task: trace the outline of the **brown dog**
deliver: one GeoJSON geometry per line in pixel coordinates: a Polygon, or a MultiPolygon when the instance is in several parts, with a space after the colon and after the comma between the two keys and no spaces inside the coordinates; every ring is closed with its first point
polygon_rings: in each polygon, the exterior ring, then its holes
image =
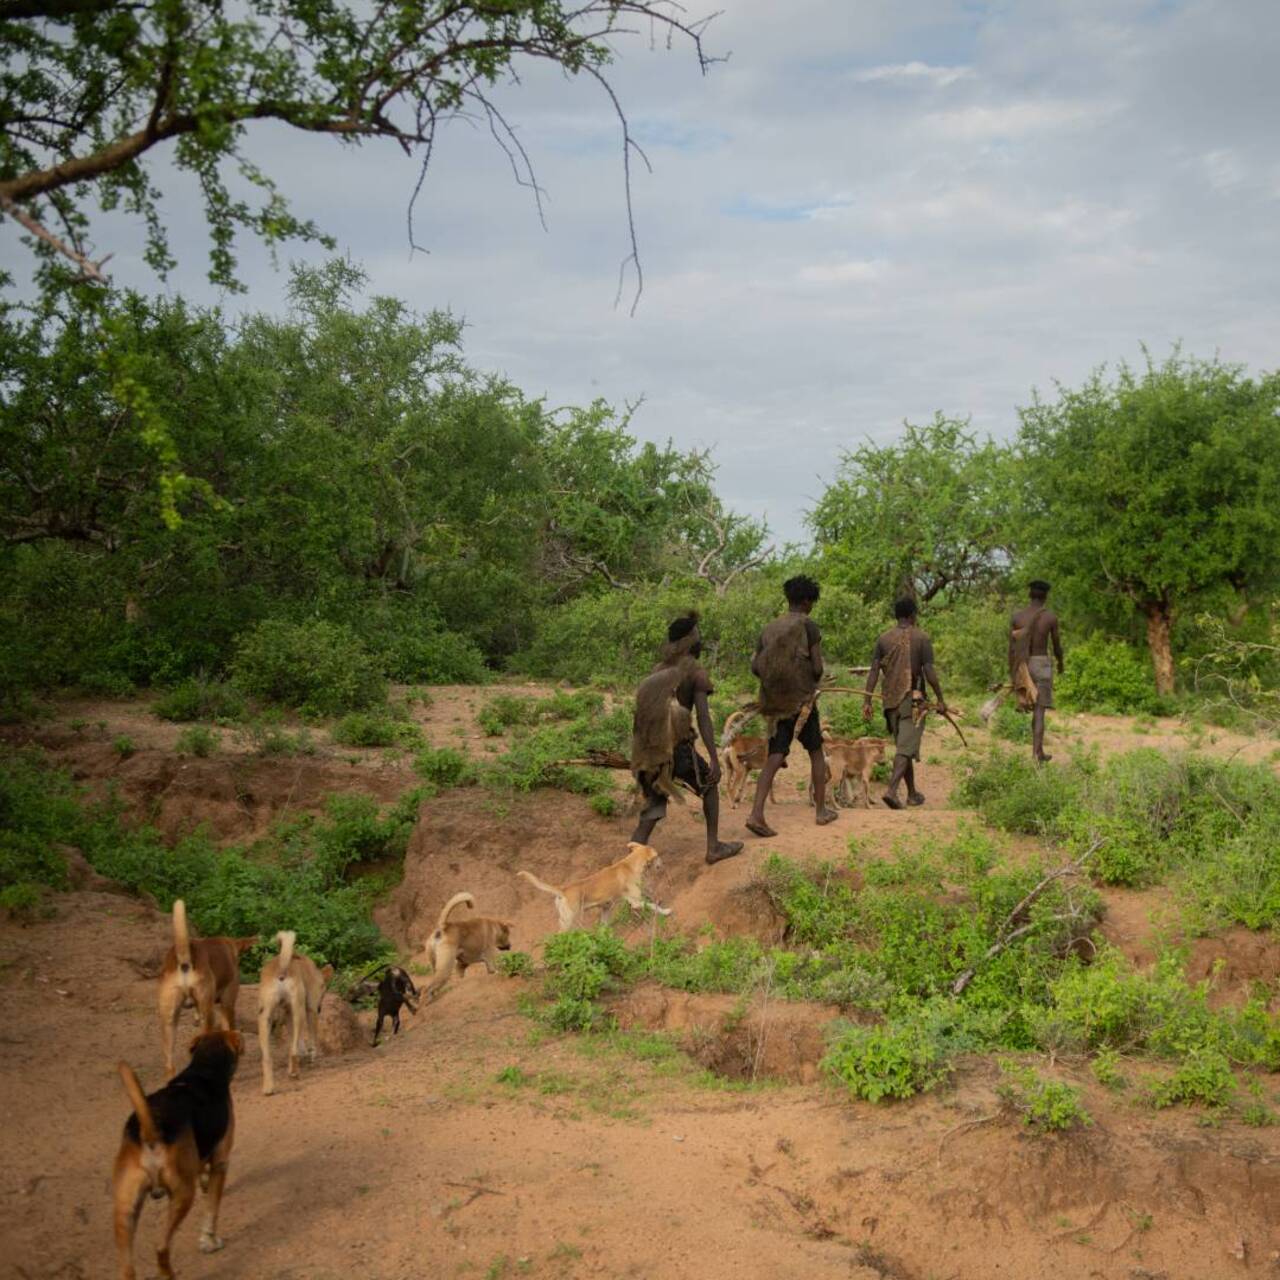
{"type": "Polygon", "coordinates": [[[174,944],[165,955],[159,984],[158,1003],[167,1078],[174,1075],[173,1051],[175,1028],[183,1008],[194,1005],[199,1013],[204,1031],[215,1030],[215,1006],[222,1013],[226,1029],[234,1028],[236,1002],[240,985],[239,957],[258,941],[257,937],[235,938],[217,937],[200,940],[190,938],[184,903],[179,899],[173,903],[174,944]]]}
{"type": "MultiPolygon", "coordinates": [[[[860,786],[862,807],[871,807],[869,784],[874,767],[884,759],[889,744],[886,739],[867,737],[856,739],[842,739],[833,737],[823,729],[823,749],[827,764],[830,793],[837,802],[847,807],[853,804],[852,785],[855,779],[860,786]]],[[[813,803],[812,783],[809,784],[809,804],[813,803]]]]}
{"type": "Polygon", "coordinates": [[[635,908],[650,907],[661,915],[670,915],[670,910],[644,899],[642,889],[642,879],[645,868],[651,863],[661,866],[657,849],[634,842],[628,843],[629,853],[623,859],[581,880],[562,887],[555,887],[522,870],[516,872],[539,889],[554,896],[560,923],[560,932],[581,927],[584,911],[596,907],[605,907],[622,898],[635,908]]]}
{"type": "Polygon", "coordinates": [[[310,958],[294,952],[296,936],[291,930],[277,933],[281,951],[264,965],[260,979],[258,998],[258,1034],[262,1058],[264,1096],[274,1092],[271,1029],[277,1010],[288,1010],[291,1034],[288,1068],[289,1078],[298,1078],[298,1050],[305,1022],[306,1044],[309,1061],[313,1061],[318,1051],[318,1017],[325,990],[334,972],[332,964],[319,969],[310,958]]]}
{"type": "MultiPolygon", "coordinates": [[[[726,788],[733,808],[740,803],[750,772],[763,768],[767,758],[768,739],[758,736],[740,735],[721,751],[726,777],[726,788]]],[[[769,803],[776,803],[771,785],[769,803]]]]}
{"type": "Polygon", "coordinates": [[[165,1087],[145,1097],[134,1070],[122,1061],[118,1068],[133,1107],[113,1167],[114,1228],[119,1280],[136,1280],[132,1248],[144,1197],[170,1198],[168,1225],[156,1258],[161,1280],[174,1280],[169,1254],[173,1236],[192,1206],[198,1181],[205,1185],[207,1213],[198,1244],[202,1252],[214,1252],[224,1244],[217,1234],[217,1222],[234,1134],[234,1117],[230,1086],[244,1044],[241,1035],[232,1029],[202,1033],[191,1043],[191,1063],[165,1087]]]}
{"type": "Polygon", "coordinates": [[[423,997],[426,1001],[447,981],[456,967],[461,978],[469,964],[483,963],[492,974],[500,951],[510,951],[510,923],[494,918],[481,916],[452,922],[449,917],[456,907],[465,903],[470,909],[475,908],[472,894],[463,892],[454,895],[445,905],[440,914],[436,928],[423,946],[435,975],[424,989],[423,997]]]}

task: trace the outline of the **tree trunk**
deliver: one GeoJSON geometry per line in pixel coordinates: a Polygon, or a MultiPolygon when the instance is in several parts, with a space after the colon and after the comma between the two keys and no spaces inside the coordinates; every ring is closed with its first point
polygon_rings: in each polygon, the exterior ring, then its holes
{"type": "Polygon", "coordinates": [[[1153,664],[1157,693],[1162,696],[1170,696],[1174,691],[1175,671],[1171,645],[1171,609],[1165,601],[1155,601],[1144,604],[1143,609],[1147,619],[1148,642],[1153,664]]]}

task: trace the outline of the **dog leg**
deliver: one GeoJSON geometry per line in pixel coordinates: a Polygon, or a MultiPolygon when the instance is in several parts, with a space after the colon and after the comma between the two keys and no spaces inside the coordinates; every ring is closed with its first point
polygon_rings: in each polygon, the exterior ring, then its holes
{"type": "Polygon", "coordinates": [[[559,932],[569,931],[579,926],[579,912],[574,910],[562,895],[556,895],[555,904],[560,924],[559,932]]]}
{"type": "Polygon", "coordinates": [[[288,1073],[291,1079],[299,1078],[298,1047],[304,1029],[305,1011],[305,994],[297,980],[291,979],[287,989],[290,1011],[291,1034],[288,1073]]]}
{"type": "Polygon", "coordinates": [[[183,1002],[181,990],[174,983],[161,991],[159,1011],[165,1067],[166,1079],[171,1079],[176,1072],[174,1062],[174,1044],[176,1027],[180,1016],[183,1002]]]}
{"type": "Polygon", "coordinates": [[[258,1035],[262,1060],[262,1090],[264,1095],[269,1096],[274,1092],[271,1034],[271,1023],[275,1000],[274,984],[270,984],[261,990],[258,1017],[258,1035]]]}
{"type": "Polygon", "coordinates": [[[313,1063],[319,1055],[318,1034],[318,1007],[313,1007],[308,1000],[306,1006],[306,1011],[308,1030],[308,1060],[313,1063]]]}
{"type": "Polygon", "coordinates": [[[199,1250],[204,1253],[216,1252],[224,1247],[224,1242],[217,1234],[217,1224],[221,1201],[227,1174],[227,1161],[218,1160],[208,1165],[208,1180],[206,1190],[206,1212],[198,1243],[199,1250]]]}
{"type": "Polygon", "coordinates": [[[378,1014],[372,1041],[373,1048],[378,1045],[383,1023],[387,1015],[380,1008],[378,1014]]]}
{"type": "Polygon", "coordinates": [[[170,1248],[173,1236],[187,1215],[194,1201],[195,1191],[194,1178],[178,1178],[171,1191],[168,1221],[163,1242],[157,1253],[157,1264],[162,1280],[175,1280],[170,1259],[170,1248]]]}
{"type": "Polygon", "coordinates": [[[635,898],[628,898],[627,900],[632,907],[638,910],[647,908],[663,916],[669,916],[673,912],[669,909],[661,906],[655,902],[650,901],[640,895],[635,898]]]}
{"type": "Polygon", "coordinates": [[[133,1261],[134,1238],[141,1209],[150,1181],[139,1165],[134,1164],[118,1170],[115,1179],[113,1226],[117,1252],[119,1280],[136,1280],[136,1272],[133,1261]]]}

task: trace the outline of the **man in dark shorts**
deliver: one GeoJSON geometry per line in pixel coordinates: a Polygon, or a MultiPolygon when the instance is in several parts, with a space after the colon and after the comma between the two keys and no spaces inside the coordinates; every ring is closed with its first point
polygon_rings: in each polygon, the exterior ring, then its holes
{"type": "MultiPolygon", "coordinates": [[[[1046,711],[1053,708],[1054,659],[1059,676],[1063,673],[1064,663],[1057,615],[1046,607],[1050,585],[1041,579],[1029,583],[1029,604],[1013,615],[1010,623],[1009,654],[1010,673],[1016,695],[1026,684],[1019,677],[1019,669],[1025,664],[1027,677],[1036,689],[1032,707],[1032,753],[1036,763],[1046,763],[1052,758],[1044,752],[1046,711]]],[[[1019,709],[1026,709],[1020,696],[1019,709]]]]}
{"type": "Polygon", "coordinates": [[[925,681],[933,689],[938,713],[946,713],[945,702],[934,665],[934,656],[930,638],[917,625],[917,608],[914,599],[904,597],[895,603],[896,626],[880,635],[875,644],[865,690],[863,718],[869,720],[872,712],[871,695],[879,678],[883,673],[882,700],[886,724],[896,746],[893,768],[883,802],[897,811],[903,807],[897,794],[904,779],[907,785],[907,804],[914,806],[924,805],[925,797],[915,786],[914,763],[919,760],[924,724],[923,706],[925,681]]]}
{"type": "Polygon", "coordinates": [[[713,690],[708,674],[700,664],[701,640],[695,613],[673,621],[658,665],[637,689],[631,756],[632,770],[645,801],[632,840],[647,845],[656,826],[666,816],[668,800],[680,786],[701,798],[706,828],[706,863],[712,864],[742,852],[742,842],[721,842],[718,837],[720,767],[708,699],[713,690]],[[711,762],[700,757],[695,747],[694,718],[711,762]]]}
{"type": "Polygon", "coordinates": [[[826,806],[826,763],[815,696],[824,670],[820,630],[809,616],[821,593],[818,583],[802,574],[787,581],[783,587],[790,611],[764,628],[752,661],[752,671],[760,680],[760,709],[770,727],[767,759],[758,780],[752,811],[746,823],[747,829],[762,838],[778,834],[765,821],[764,806],[777,772],[784,767],[793,741],[797,736],[810,757],[817,825],[825,825],[835,820],[837,813],[826,806]]]}

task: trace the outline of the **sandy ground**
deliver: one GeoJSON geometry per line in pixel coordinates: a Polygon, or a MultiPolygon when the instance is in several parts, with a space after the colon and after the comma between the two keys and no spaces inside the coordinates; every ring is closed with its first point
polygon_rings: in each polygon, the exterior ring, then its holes
{"type": "MultiPolygon", "coordinates": [[[[235,1087],[238,1134],[223,1219],[224,1253],[199,1255],[194,1222],[180,1232],[174,1258],[179,1276],[308,1280],[470,1276],[770,1278],[806,1274],[868,1280],[1100,1277],[1109,1280],[1207,1280],[1280,1271],[1280,1142],[1274,1130],[1200,1126],[1193,1111],[1158,1112],[1096,1086],[1082,1064],[1036,1065],[1083,1086],[1095,1125],[1066,1137],[1036,1138],[1000,1110],[993,1062],[967,1063],[949,1088],[904,1105],[851,1104],[815,1076],[828,1008],[640,991],[618,1007],[624,1024],[670,1028],[730,1080],[645,1039],[546,1037],[516,1007],[528,984],[472,972],[383,1047],[331,1052],[288,1082],[277,1041],[277,1096],[261,1096],[259,1048],[252,1033],[235,1087]]],[[[0,1273],[25,1280],[111,1276],[108,1172],[127,1107],[114,1064],[126,1058],[152,1089],[161,1082],[153,980],[139,973],[168,939],[168,920],[128,897],[78,892],[57,897],[54,917],[30,926],[0,923],[0,1092],[6,1124],[0,1152],[0,1273]]],[[[289,810],[315,808],[328,790],[361,790],[388,801],[415,781],[404,759],[342,749],[266,762],[231,750],[205,761],[174,756],[176,732],[133,704],[66,704],[36,735],[59,759],[95,786],[113,779],[128,803],[171,834],[204,820],[221,839],[246,839],[289,810]],[[121,762],[110,744],[125,732],[137,753],[121,762]]],[[[403,882],[380,911],[387,932],[412,951],[451,892],[471,889],[481,910],[512,920],[515,946],[536,953],[555,922],[551,901],[512,875],[521,865],[550,880],[588,871],[621,851],[631,820],[595,816],[581,799],[545,792],[512,806],[475,791],[430,801],[410,845],[403,882]]],[[[851,835],[873,853],[928,834],[944,837],[973,816],[946,807],[958,745],[930,732],[920,779],[930,803],[916,814],[846,810],[834,826],[817,829],[793,782],[775,811],[778,840],[750,842],[746,856],[706,869],[696,812],[676,809],[655,838],[665,857],[649,888],[683,929],[768,935],[778,925],[752,884],[768,853],[842,857],[851,835]]],[[[1227,962],[1226,987],[1278,977],[1272,939],[1236,932],[1198,945],[1192,966],[1227,962]]],[[[1107,932],[1140,962],[1169,903],[1160,890],[1108,894],[1107,932]]],[[[1140,736],[1125,722],[1076,716],[1058,728],[1050,749],[1097,742],[1104,751],[1186,743],[1173,722],[1140,736]]],[[[440,690],[421,720],[432,743],[487,749],[474,721],[484,690],[440,690]]],[[[140,1274],[155,1275],[151,1248],[163,1213],[148,1205],[140,1237],[140,1274]]],[[[1202,749],[1264,759],[1272,747],[1222,734],[1202,749]]],[[[241,1026],[252,1028],[255,992],[244,988],[241,1026]]],[[[739,835],[743,809],[726,811],[726,835],[739,835]]],[[[1011,856],[1036,852],[1030,841],[1010,844],[1011,856]]]]}

